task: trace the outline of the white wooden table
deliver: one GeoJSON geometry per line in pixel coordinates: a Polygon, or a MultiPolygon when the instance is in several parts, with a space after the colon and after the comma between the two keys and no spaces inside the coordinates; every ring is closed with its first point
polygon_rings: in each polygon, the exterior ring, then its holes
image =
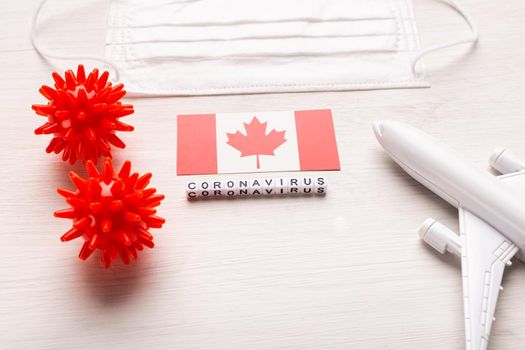
{"type": "MultiPolygon", "coordinates": [[[[162,230],[155,232],[156,248],[143,254],[134,266],[102,269],[97,258],[84,263],[76,258],[81,242],[60,243],[59,238],[71,222],[53,218],[52,212],[66,206],[55,192],[56,186],[70,186],[67,177],[68,165],[43,151],[49,137],[33,136],[33,131],[42,121],[29,106],[44,101],[37,91],[41,84],[50,82],[52,68],[33,51],[29,41],[30,20],[38,0],[0,2],[0,117],[2,128],[1,149],[0,310],[0,349],[464,349],[461,283],[459,259],[440,257],[420,242],[415,230],[429,215],[457,229],[456,211],[398,169],[381,150],[370,129],[373,119],[391,118],[412,123],[451,144],[479,166],[487,167],[487,158],[495,146],[502,145],[525,157],[525,23],[525,3],[520,0],[495,1],[463,0],[480,27],[481,39],[476,49],[455,48],[425,58],[431,89],[181,98],[133,99],[136,113],[128,119],[137,129],[123,137],[128,147],[115,155],[117,165],[129,157],[138,171],[153,171],[153,185],[168,197],[159,210],[168,222],[162,230]],[[184,198],[183,179],[176,176],[176,114],[183,113],[332,108],[343,171],[326,174],[331,184],[326,198],[266,199],[188,203],[184,198]]],[[[40,19],[43,43],[59,52],[102,53],[106,9],[104,0],[82,1],[51,0],[40,19]]],[[[506,272],[490,349],[525,349],[525,269],[520,262],[506,272]]],[[[465,34],[467,26],[448,7],[435,0],[413,0],[424,46],[465,34]]]]}

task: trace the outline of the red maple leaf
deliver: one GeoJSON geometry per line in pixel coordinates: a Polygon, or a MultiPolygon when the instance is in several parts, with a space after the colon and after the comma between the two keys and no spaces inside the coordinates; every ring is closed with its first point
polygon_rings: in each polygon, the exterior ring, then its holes
{"type": "Polygon", "coordinates": [[[241,152],[241,157],[257,155],[257,169],[261,168],[260,167],[259,155],[274,155],[274,150],[287,141],[284,137],[285,131],[276,131],[274,128],[268,135],[266,132],[267,122],[262,123],[254,116],[252,120],[249,124],[243,122],[246,133],[245,135],[238,131],[235,134],[227,133],[228,139],[227,144],[235,148],[241,152]]]}

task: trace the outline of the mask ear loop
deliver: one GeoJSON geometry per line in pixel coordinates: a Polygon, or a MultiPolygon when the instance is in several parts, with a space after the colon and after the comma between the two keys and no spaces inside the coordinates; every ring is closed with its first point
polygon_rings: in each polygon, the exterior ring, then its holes
{"type": "Polygon", "coordinates": [[[471,35],[467,38],[448,42],[431,46],[419,52],[414,58],[412,62],[412,70],[414,74],[418,75],[416,68],[417,64],[423,57],[432,52],[451,47],[459,45],[473,43],[473,44],[477,42],[479,38],[479,33],[476,25],[472,19],[460,5],[453,0],[443,0],[451,7],[460,15],[462,16],[469,26],[471,31],[471,35]]]}
{"type": "Polygon", "coordinates": [[[42,0],[40,4],[36,10],[33,16],[32,24],[31,29],[31,43],[34,48],[43,58],[48,59],[71,60],[89,60],[101,62],[112,69],[114,73],[115,81],[120,81],[120,74],[118,69],[116,65],[113,61],[100,57],[94,56],[70,55],[65,55],[53,53],[47,49],[41,46],[38,40],[38,35],[37,24],[40,13],[47,0],[42,0]]]}

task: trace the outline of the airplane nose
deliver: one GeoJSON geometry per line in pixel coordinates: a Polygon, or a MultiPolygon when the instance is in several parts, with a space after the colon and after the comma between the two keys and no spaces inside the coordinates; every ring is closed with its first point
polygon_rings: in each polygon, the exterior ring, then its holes
{"type": "Polygon", "coordinates": [[[384,132],[384,121],[380,120],[381,121],[375,121],[373,124],[373,129],[377,139],[380,140],[381,140],[382,137],[384,132]]]}

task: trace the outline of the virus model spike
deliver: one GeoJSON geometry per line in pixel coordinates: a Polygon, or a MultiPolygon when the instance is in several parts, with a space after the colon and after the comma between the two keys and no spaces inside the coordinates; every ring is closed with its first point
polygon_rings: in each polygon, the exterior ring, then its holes
{"type": "Polygon", "coordinates": [[[49,102],[44,105],[36,104],[31,107],[37,114],[48,118],[47,122],[35,130],[35,134],[54,134],[46,150],[47,153],[62,153],[62,159],[74,164],[78,158],[84,161],[91,160],[96,163],[100,156],[111,157],[111,145],[120,148],[124,148],[125,144],[115,133],[119,131],[132,131],[133,127],[118,120],[133,113],[133,105],[123,104],[119,101],[125,94],[122,83],[114,86],[108,80],[109,73],[105,71],[100,76],[97,68],[86,76],[83,65],[79,65],[76,75],[72,70],[67,70],[62,78],[56,71],[52,75],[54,82],[54,88],[46,85],[42,86],[39,91],[49,102]]]}
{"type": "Polygon", "coordinates": [[[72,228],[62,235],[61,240],[65,242],[76,238],[83,237],[85,241],[79,255],[80,259],[85,260],[98,248],[103,266],[108,268],[118,255],[125,264],[129,264],[130,259],[137,260],[137,251],[142,250],[144,246],[150,248],[154,248],[153,237],[149,232],[149,228],[161,228],[165,221],[163,218],[156,216],[156,208],[165,197],[160,194],[156,194],[156,188],[147,188],[151,176],[150,172],[140,177],[137,173],[130,173],[131,165],[127,160],[118,173],[114,169],[110,158],[106,158],[100,171],[95,166],[90,159],[86,163],[89,178],[85,179],[70,171],[70,179],[76,187],[76,191],[59,188],[58,193],[63,196],[71,207],[54,212],[55,217],[73,219],[72,228]]]}

